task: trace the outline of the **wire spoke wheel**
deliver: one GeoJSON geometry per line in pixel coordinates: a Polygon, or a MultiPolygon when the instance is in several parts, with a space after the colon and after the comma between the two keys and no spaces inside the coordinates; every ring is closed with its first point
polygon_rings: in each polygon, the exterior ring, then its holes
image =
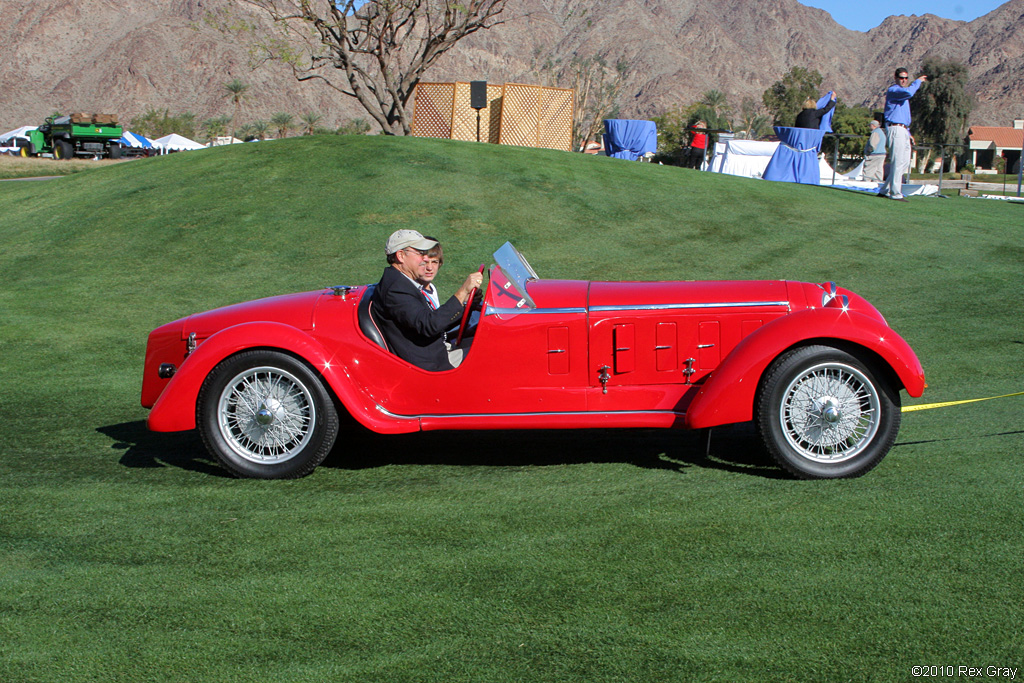
{"type": "Polygon", "coordinates": [[[855,368],[839,363],[824,363],[810,369],[792,381],[785,390],[779,411],[779,419],[789,444],[807,458],[819,462],[840,462],[856,455],[866,448],[878,430],[879,400],[877,391],[864,375],[855,368]]]}
{"type": "Polygon", "coordinates": [[[317,416],[310,393],[297,378],[284,370],[265,366],[246,370],[230,380],[222,393],[218,405],[219,427],[223,438],[237,454],[246,459],[259,463],[270,464],[289,459],[309,443],[317,416]]]}
{"type": "Polygon", "coordinates": [[[332,448],[338,429],[338,416],[332,400],[320,378],[301,360],[277,351],[253,349],[222,360],[210,373],[201,388],[197,408],[197,422],[206,447],[232,473],[239,476],[262,478],[293,478],[307,475],[320,464],[332,448]]]}
{"type": "Polygon", "coordinates": [[[780,466],[799,478],[832,478],[861,476],[879,463],[894,443],[900,424],[898,387],[880,380],[874,366],[842,350],[825,346],[809,346],[792,350],[780,356],[769,367],[760,383],[755,401],[755,425],[768,451],[780,466]]]}

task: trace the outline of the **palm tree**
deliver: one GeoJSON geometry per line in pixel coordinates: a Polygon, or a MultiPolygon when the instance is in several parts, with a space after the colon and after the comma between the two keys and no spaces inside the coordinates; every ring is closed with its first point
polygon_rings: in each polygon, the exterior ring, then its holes
{"type": "Polygon", "coordinates": [[[321,115],[311,112],[307,112],[300,117],[305,125],[305,135],[313,135],[316,131],[316,124],[322,119],[321,115]]]}
{"type": "Polygon", "coordinates": [[[710,90],[703,93],[702,98],[698,103],[709,108],[714,112],[715,117],[723,116],[729,112],[730,108],[727,101],[727,96],[719,90],[710,90]]]}
{"type": "Polygon", "coordinates": [[[258,120],[248,125],[253,134],[260,140],[264,140],[269,129],[269,126],[268,122],[262,120],[258,120]]]}
{"type": "Polygon", "coordinates": [[[224,90],[228,92],[224,97],[230,97],[234,105],[234,113],[231,120],[232,125],[237,117],[241,103],[247,96],[250,86],[236,77],[235,79],[224,85],[224,90]]]}
{"type": "Polygon", "coordinates": [[[212,142],[217,137],[226,135],[231,123],[231,116],[223,115],[225,116],[216,117],[205,120],[202,124],[208,142],[212,142]]]}
{"type": "Polygon", "coordinates": [[[286,138],[294,117],[290,114],[281,112],[274,115],[271,119],[271,123],[276,127],[279,138],[286,138]]]}

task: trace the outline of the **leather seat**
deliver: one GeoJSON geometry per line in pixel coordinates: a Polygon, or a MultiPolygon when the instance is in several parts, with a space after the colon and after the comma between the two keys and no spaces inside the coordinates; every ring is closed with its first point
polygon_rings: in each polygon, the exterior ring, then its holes
{"type": "Polygon", "coordinates": [[[372,341],[385,350],[391,352],[382,333],[374,317],[372,306],[372,296],[375,290],[377,284],[372,284],[367,286],[363,294],[357,309],[357,316],[360,329],[365,336],[372,341]]]}

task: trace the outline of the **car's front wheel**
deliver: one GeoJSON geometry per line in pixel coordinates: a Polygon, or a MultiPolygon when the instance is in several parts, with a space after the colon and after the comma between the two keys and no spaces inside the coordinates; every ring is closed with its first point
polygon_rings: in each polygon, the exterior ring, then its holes
{"type": "Polygon", "coordinates": [[[237,476],[270,479],[303,477],[313,471],[331,450],[338,431],[338,416],[330,396],[319,377],[302,362],[284,353],[267,350],[255,350],[241,353],[224,360],[211,371],[200,390],[197,405],[197,420],[205,446],[229,470],[237,476]]]}
{"type": "Polygon", "coordinates": [[[755,425],[768,451],[779,465],[797,477],[804,479],[858,477],[876,466],[889,451],[896,438],[900,423],[900,397],[897,388],[893,387],[870,366],[849,353],[832,347],[815,345],[799,348],[783,354],[770,365],[759,386],[755,403],[755,425]]]}

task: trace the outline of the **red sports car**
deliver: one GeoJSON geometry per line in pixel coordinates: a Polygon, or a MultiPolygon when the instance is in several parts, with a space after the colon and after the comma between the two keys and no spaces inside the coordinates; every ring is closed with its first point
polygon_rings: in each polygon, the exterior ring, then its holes
{"type": "Polygon", "coordinates": [[[540,279],[520,253],[507,242],[495,253],[481,307],[471,328],[472,343],[460,367],[444,372],[426,372],[391,354],[374,321],[370,295],[374,286],[341,286],[243,303],[193,315],[156,328],[148,338],[141,402],[149,409],[148,428],[158,432],[199,429],[207,447],[231,473],[246,477],[285,478],[308,475],[330,452],[339,429],[338,411],[345,410],[369,429],[383,434],[442,429],[651,428],[699,429],[753,420],[768,451],[783,468],[800,478],[854,477],[866,473],[882,459],[895,441],[900,423],[901,389],[918,398],[926,387],[922,367],[913,351],[867,300],[833,285],[786,281],[602,282],[540,279]]]}

